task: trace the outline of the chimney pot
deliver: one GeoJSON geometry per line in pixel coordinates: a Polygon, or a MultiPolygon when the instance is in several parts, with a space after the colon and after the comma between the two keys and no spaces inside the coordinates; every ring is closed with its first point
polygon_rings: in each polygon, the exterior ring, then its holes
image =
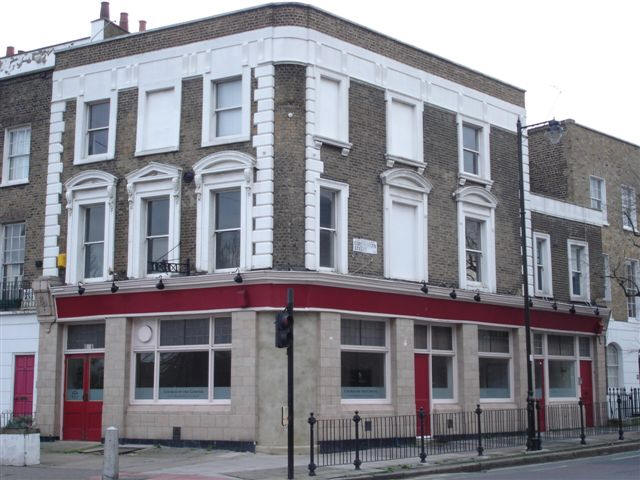
{"type": "Polygon", "coordinates": [[[6,56],[13,56],[15,53],[15,48],[12,46],[7,46],[6,49],[6,56]]]}
{"type": "Polygon", "coordinates": [[[120,17],[119,25],[121,29],[126,30],[124,31],[129,32],[128,23],[128,13],[124,12],[121,12],[120,17]]]}
{"type": "Polygon", "coordinates": [[[146,30],[146,20],[139,20],[139,32],[145,32],[146,30]]]}
{"type": "Polygon", "coordinates": [[[109,2],[105,1],[101,1],[100,15],[100,19],[104,19],[109,20],[110,15],[109,10],[109,2]]]}

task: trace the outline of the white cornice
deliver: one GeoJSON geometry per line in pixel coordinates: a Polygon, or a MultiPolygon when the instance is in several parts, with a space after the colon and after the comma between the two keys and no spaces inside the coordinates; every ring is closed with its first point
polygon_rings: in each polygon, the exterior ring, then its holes
{"type": "Polygon", "coordinates": [[[600,227],[607,225],[606,213],[601,211],[583,207],[543,196],[532,194],[530,195],[531,203],[531,210],[538,213],[567,220],[594,225],[600,227]]]}

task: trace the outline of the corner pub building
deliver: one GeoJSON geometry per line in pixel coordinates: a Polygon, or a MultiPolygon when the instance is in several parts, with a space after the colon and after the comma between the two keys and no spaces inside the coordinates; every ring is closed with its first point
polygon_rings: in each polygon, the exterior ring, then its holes
{"type": "MultiPolygon", "coordinates": [[[[58,53],[53,77],[44,242],[43,277],[34,283],[40,324],[37,410],[42,436],[98,441],[108,426],[117,426],[125,441],[199,441],[230,448],[277,452],[287,444],[280,408],[286,403],[286,355],[274,346],[274,318],[285,304],[287,287],[295,291],[295,337],[296,445],[307,443],[306,415],[313,410],[320,419],[362,414],[413,414],[419,406],[430,412],[525,407],[526,365],[520,249],[516,120],[525,116],[524,91],[310,6],[283,2],[137,33],[120,32],[58,53]]],[[[577,304],[570,314],[568,299],[557,298],[558,311],[545,299],[535,299],[532,314],[533,342],[542,362],[536,372],[547,402],[585,397],[601,401],[605,391],[600,319],[589,306],[577,304]]],[[[586,274],[594,297],[601,296],[602,280],[586,274]]],[[[530,254],[532,236],[526,231],[530,254]]]]}

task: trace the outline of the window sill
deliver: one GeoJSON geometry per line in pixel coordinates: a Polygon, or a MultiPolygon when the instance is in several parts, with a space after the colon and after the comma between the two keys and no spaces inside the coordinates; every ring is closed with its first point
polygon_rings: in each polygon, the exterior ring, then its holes
{"type": "Polygon", "coordinates": [[[458,172],[458,182],[460,186],[464,186],[467,181],[478,183],[483,185],[487,191],[491,191],[492,185],[493,187],[494,182],[493,180],[464,172],[458,172]]]}
{"type": "Polygon", "coordinates": [[[573,302],[583,302],[590,303],[590,300],[585,296],[575,296],[572,294],[570,294],[570,301],[573,302]]]}
{"type": "Polygon", "coordinates": [[[494,403],[499,404],[506,404],[510,403],[513,404],[514,402],[513,398],[480,398],[479,401],[481,405],[485,405],[494,403]]]}
{"type": "Polygon", "coordinates": [[[536,289],[534,293],[534,297],[545,299],[553,298],[553,292],[547,292],[541,291],[536,289]]]}
{"type": "Polygon", "coordinates": [[[103,161],[112,160],[116,157],[113,153],[103,153],[105,154],[100,154],[79,158],[75,158],[73,164],[76,165],[89,164],[103,161]]]}
{"type": "Polygon", "coordinates": [[[206,147],[227,144],[235,143],[246,142],[250,141],[250,134],[240,134],[231,136],[214,138],[213,141],[209,139],[205,141],[204,138],[201,143],[201,147],[206,147]]]}
{"type": "Polygon", "coordinates": [[[334,146],[340,148],[342,156],[348,156],[353,145],[352,143],[339,140],[333,139],[319,135],[314,135],[313,137],[315,148],[321,148],[322,144],[334,146]]]}
{"type": "Polygon", "coordinates": [[[387,167],[392,168],[397,163],[403,164],[419,168],[418,169],[418,174],[422,175],[426,166],[426,162],[395,155],[387,153],[385,156],[387,167]]]}
{"type": "Polygon", "coordinates": [[[392,406],[390,399],[341,399],[341,405],[351,405],[349,406],[357,405],[367,405],[365,406],[374,405],[385,405],[392,406]]]}
{"type": "Polygon", "coordinates": [[[628,226],[624,226],[624,224],[622,228],[625,231],[627,231],[635,234],[640,232],[639,231],[639,230],[633,228],[628,226]]]}
{"type": "Polygon", "coordinates": [[[4,187],[8,187],[20,185],[24,185],[29,183],[29,179],[27,178],[28,179],[11,180],[4,182],[0,182],[0,188],[4,187]]]}
{"type": "Polygon", "coordinates": [[[168,147],[164,147],[155,149],[141,150],[136,150],[134,154],[135,157],[138,157],[150,155],[171,152],[178,151],[180,147],[176,146],[170,146],[168,147]]]}

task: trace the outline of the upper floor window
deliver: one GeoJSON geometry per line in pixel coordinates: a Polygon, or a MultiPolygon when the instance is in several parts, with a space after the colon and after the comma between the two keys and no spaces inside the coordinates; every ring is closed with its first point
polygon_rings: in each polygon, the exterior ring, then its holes
{"type": "Polygon", "coordinates": [[[386,277],[417,281],[427,280],[427,236],[427,198],[432,186],[425,178],[408,169],[393,169],[382,173],[381,178],[383,183],[384,201],[384,268],[386,277]]]}
{"type": "Polygon", "coordinates": [[[421,174],[425,166],[423,151],[423,105],[422,101],[387,91],[386,96],[386,118],[387,140],[387,166],[393,167],[396,162],[418,167],[421,174]]]}
{"type": "Polygon", "coordinates": [[[638,312],[640,305],[640,297],[638,297],[637,293],[640,287],[640,270],[638,266],[639,264],[638,260],[628,260],[625,262],[626,272],[626,281],[625,290],[627,301],[627,305],[628,317],[631,319],[638,319],[638,312]]]}
{"type": "Polygon", "coordinates": [[[317,179],[317,255],[319,268],[343,273],[347,273],[347,217],[348,185],[322,179],[317,179]]]}
{"type": "Polygon", "coordinates": [[[65,183],[68,216],[67,229],[67,257],[66,282],[72,284],[79,282],[103,281],[109,278],[110,273],[113,269],[114,253],[115,212],[114,207],[116,178],[108,173],[92,170],[87,170],[75,176],[65,183]]]}
{"type": "Polygon", "coordinates": [[[214,145],[233,142],[248,141],[250,137],[250,79],[249,70],[245,69],[243,73],[222,78],[206,73],[203,78],[203,111],[202,146],[214,145]]]}
{"type": "Polygon", "coordinates": [[[163,262],[176,263],[180,261],[179,247],[180,221],[180,168],[152,162],[146,166],[127,175],[127,187],[129,198],[129,230],[128,277],[135,278],[155,274],[154,262],[163,262]]]}
{"type": "Polygon", "coordinates": [[[484,279],[484,270],[483,266],[485,262],[486,255],[483,255],[483,231],[486,227],[484,221],[467,217],[465,221],[466,267],[466,276],[468,281],[481,283],[484,279]]]}
{"type": "Polygon", "coordinates": [[[21,282],[24,272],[25,244],[25,223],[21,222],[2,225],[1,253],[2,261],[0,274],[3,283],[7,289],[6,283],[21,282]]]}
{"type": "Polygon", "coordinates": [[[2,179],[1,186],[24,183],[28,183],[30,154],[31,126],[23,126],[5,130],[4,149],[2,172],[2,179]]]}
{"type": "Polygon", "coordinates": [[[138,110],[136,144],[136,155],[142,155],[177,150],[179,145],[180,116],[181,102],[181,80],[173,82],[147,85],[140,86],[138,94],[138,110]]]}
{"type": "Polygon", "coordinates": [[[459,176],[464,179],[469,179],[483,183],[491,184],[490,177],[491,178],[489,156],[489,137],[490,129],[489,125],[482,122],[475,121],[458,115],[457,123],[458,127],[458,136],[459,176]]]}
{"type": "Polygon", "coordinates": [[[349,77],[324,70],[317,69],[316,76],[315,129],[316,139],[341,146],[351,148],[348,144],[349,134],[349,116],[348,103],[349,77]]]}
{"type": "Polygon", "coordinates": [[[104,98],[89,100],[84,96],[79,96],[76,105],[76,126],[74,160],[75,164],[87,163],[112,159],[115,155],[115,129],[117,110],[117,94],[115,90],[109,98],[104,98]]]}
{"type": "Polygon", "coordinates": [[[589,176],[590,186],[590,196],[591,208],[596,210],[603,211],[606,209],[606,194],[604,180],[600,178],[593,176],[589,176]]]}
{"type": "Polygon", "coordinates": [[[636,204],[636,193],[634,187],[622,186],[621,189],[622,217],[622,224],[624,229],[631,230],[638,230],[636,204]]]}
{"type": "Polygon", "coordinates": [[[226,151],[210,155],[197,162],[194,166],[197,200],[196,241],[196,268],[201,271],[216,272],[250,269],[251,265],[252,205],[251,190],[255,160],[246,154],[226,151]]]}
{"type": "Polygon", "coordinates": [[[570,285],[570,294],[571,300],[589,301],[590,294],[588,246],[586,242],[575,240],[568,240],[569,263],[570,285]]]}
{"type": "Polygon", "coordinates": [[[553,296],[552,283],[550,236],[542,233],[534,232],[534,249],[535,267],[534,271],[535,283],[535,295],[549,297],[553,296]]]}

